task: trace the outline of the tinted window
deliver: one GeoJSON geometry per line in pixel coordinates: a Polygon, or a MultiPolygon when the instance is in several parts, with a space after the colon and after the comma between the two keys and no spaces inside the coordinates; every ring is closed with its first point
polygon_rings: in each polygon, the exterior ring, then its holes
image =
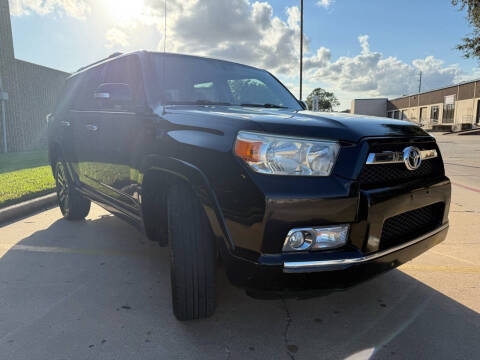
{"type": "Polygon", "coordinates": [[[81,84],[79,87],[78,95],[75,96],[74,103],[74,108],[78,110],[97,110],[97,103],[94,97],[94,93],[98,86],[103,83],[105,70],[105,65],[101,65],[91,69],[79,75],[81,78],[81,84]]]}
{"type": "Polygon", "coordinates": [[[455,104],[445,104],[444,107],[443,118],[443,122],[449,123],[453,123],[454,122],[455,104]]]}
{"type": "Polygon", "coordinates": [[[434,120],[438,120],[439,118],[439,107],[437,106],[432,106],[431,109],[431,119],[434,120]]]}
{"type": "Polygon", "coordinates": [[[129,85],[133,98],[135,104],[143,104],[145,100],[142,74],[141,71],[141,65],[137,56],[133,55],[119,58],[108,63],[108,66],[104,83],[123,83],[129,85]]]}
{"type": "Polygon", "coordinates": [[[62,112],[71,108],[75,104],[75,100],[78,96],[80,92],[80,86],[82,82],[81,80],[81,76],[74,76],[74,77],[67,79],[65,84],[61,92],[57,103],[55,112],[57,113],[62,112]]]}
{"type": "Polygon", "coordinates": [[[238,105],[253,104],[258,105],[269,104],[301,110],[300,106],[294,97],[271,75],[266,71],[228,62],[190,57],[156,54],[154,58],[157,74],[155,80],[159,87],[158,100],[166,104],[219,104],[238,105]]]}
{"type": "Polygon", "coordinates": [[[261,80],[254,78],[245,78],[243,79],[227,80],[235,104],[248,103],[259,103],[263,104],[267,103],[283,105],[282,99],[278,96],[261,80]]]}

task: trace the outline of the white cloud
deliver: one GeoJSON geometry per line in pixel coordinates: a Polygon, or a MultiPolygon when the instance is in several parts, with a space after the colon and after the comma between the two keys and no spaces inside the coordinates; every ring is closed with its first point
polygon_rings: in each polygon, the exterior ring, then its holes
{"type": "Polygon", "coordinates": [[[316,55],[306,59],[307,78],[309,77],[311,82],[316,81],[327,84],[331,90],[350,94],[351,98],[362,96],[384,96],[393,97],[415,92],[418,88],[418,74],[422,70],[424,90],[448,85],[460,80],[462,73],[458,65],[445,65],[443,61],[430,56],[423,59],[413,60],[411,64],[405,62],[395,57],[386,57],[381,53],[370,50],[369,38],[366,34],[358,37],[361,49],[360,54],[350,57],[342,56],[332,62],[330,50],[323,48],[319,49],[316,55]]]}
{"type": "Polygon", "coordinates": [[[111,49],[112,48],[118,46],[125,48],[129,45],[128,35],[123,31],[117,28],[112,28],[107,31],[105,38],[106,37],[107,42],[106,47],[111,49]]]}
{"type": "Polygon", "coordinates": [[[320,0],[315,4],[322,7],[323,7],[327,9],[331,6],[334,1],[335,0],[320,0]]]}
{"type": "MultiPolygon", "coordinates": [[[[299,24],[300,16],[298,7],[294,6],[285,9],[285,20],[275,15],[270,3],[266,1],[232,0],[168,0],[167,51],[210,56],[244,63],[268,69],[277,73],[294,74],[298,70],[300,33],[299,24]]],[[[153,26],[158,30],[158,49],[163,49],[164,17],[164,0],[144,0],[144,8],[142,13],[126,22],[117,24],[105,34],[108,48],[117,45],[125,46],[134,38],[136,25],[153,26]]],[[[12,0],[11,12],[15,15],[59,13],[78,18],[86,16],[97,3],[92,0],[12,0]]],[[[304,37],[305,51],[308,52],[308,39],[304,37]]]]}
{"type": "Polygon", "coordinates": [[[304,70],[307,71],[311,69],[320,68],[321,68],[329,64],[331,57],[331,50],[324,47],[320,47],[314,56],[304,58],[303,64],[304,66],[304,70]]]}
{"type": "MultiPolygon", "coordinates": [[[[299,50],[299,10],[297,6],[285,8],[284,19],[277,15],[269,2],[244,0],[168,0],[167,51],[209,56],[243,63],[263,68],[273,72],[292,85],[292,90],[297,94],[299,50]]],[[[360,47],[357,55],[339,57],[326,47],[320,47],[310,52],[308,38],[304,38],[305,51],[304,66],[304,96],[313,88],[322,87],[337,94],[342,102],[342,107],[348,106],[354,97],[383,96],[393,97],[415,92],[418,88],[418,73],[422,70],[424,90],[451,84],[457,81],[466,80],[458,65],[445,65],[442,60],[429,56],[408,63],[402,60],[371,49],[368,35],[360,35],[358,39],[360,47]]],[[[127,23],[114,25],[105,35],[108,47],[134,47],[135,41],[143,32],[137,28],[156,28],[158,50],[163,48],[164,22],[164,0],[144,0],[145,7],[140,14],[127,23]]],[[[85,17],[96,3],[91,0],[11,0],[11,12],[17,16],[36,12],[40,14],[57,13],[78,18],[85,17]]],[[[329,9],[334,0],[320,0],[316,4],[329,9]]]]}
{"type": "MultiPolygon", "coordinates": [[[[251,2],[247,0],[221,0],[181,1],[177,0],[168,2],[168,21],[167,50],[183,53],[190,53],[211,56],[240,62],[269,69],[281,73],[291,73],[298,70],[299,24],[300,15],[297,7],[290,7],[285,10],[287,19],[285,21],[274,15],[272,6],[267,2],[251,2]]],[[[151,0],[145,2],[150,6],[158,24],[159,31],[163,32],[163,1],[151,0]]]]}
{"type": "Polygon", "coordinates": [[[12,15],[17,16],[28,15],[33,12],[41,15],[45,15],[51,13],[65,14],[74,18],[83,19],[91,12],[91,8],[88,0],[10,0],[10,11],[12,15]]]}

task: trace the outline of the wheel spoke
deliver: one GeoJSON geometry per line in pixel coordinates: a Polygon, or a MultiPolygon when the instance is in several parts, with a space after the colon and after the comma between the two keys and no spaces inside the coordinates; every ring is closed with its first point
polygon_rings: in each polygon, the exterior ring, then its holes
{"type": "Polygon", "coordinates": [[[62,188],[65,186],[63,177],[59,174],[57,177],[57,180],[59,184],[62,188]]]}
{"type": "Polygon", "coordinates": [[[65,203],[66,194],[64,192],[60,192],[59,195],[60,203],[61,201],[62,205],[65,203]]]}
{"type": "Polygon", "coordinates": [[[57,179],[57,189],[58,193],[59,201],[62,207],[65,208],[68,204],[69,193],[68,192],[68,183],[66,179],[65,172],[62,164],[58,164],[60,165],[57,165],[57,171],[56,175],[57,179]]]}

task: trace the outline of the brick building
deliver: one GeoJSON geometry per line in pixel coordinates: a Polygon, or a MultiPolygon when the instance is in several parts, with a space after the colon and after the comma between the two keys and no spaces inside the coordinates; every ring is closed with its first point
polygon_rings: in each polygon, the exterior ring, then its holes
{"type": "Polygon", "coordinates": [[[4,130],[6,134],[6,141],[9,152],[35,149],[45,145],[46,137],[46,115],[53,110],[57,96],[63,85],[64,81],[68,74],[64,72],[16,59],[15,58],[8,0],[0,0],[0,87],[1,99],[3,98],[5,118],[3,117],[0,103],[0,152],[4,151],[5,146],[4,139],[4,130]]]}
{"type": "Polygon", "coordinates": [[[429,91],[401,97],[393,99],[355,99],[352,103],[352,113],[378,116],[378,111],[374,111],[380,100],[385,107],[385,112],[381,116],[385,116],[396,119],[407,120],[423,124],[426,126],[449,128],[469,128],[475,126],[480,126],[480,79],[466,82],[429,91]]]}
{"type": "Polygon", "coordinates": [[[480,81],[470,81],[451,86],[390,100],[387,107],[387,116],[393,118],[404,119],[426,124],[462,127],[478,126],[480,122],[480,81]]]}

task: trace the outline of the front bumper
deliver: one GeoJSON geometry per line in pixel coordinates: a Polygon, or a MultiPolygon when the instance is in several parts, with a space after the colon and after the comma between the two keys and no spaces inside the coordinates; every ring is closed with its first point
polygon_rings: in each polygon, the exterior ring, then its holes
{"type": "Polygon", "coordinates": [[[447,223],[434,230],[415,239],[391,248],[368,255],[357,257],[328,260],[306,261],[288,261],[284,262],[283,273],[303,273],[327,271],[342,270],[352,266],[356,266],[372,262],[378,259],[385,259],[389,255],[397,252],[433,237],[438,234],[448,230],[448,223],[447,223]]]}
{"type": "Polygon", "coordinates": [[[295,253],[262,253],[254,257],[251,252],[245,254],[232,252],[225,260],[227,275],[233,284],[252,290],[271,291],[333,289],[343,289],[407,262],[444,240],[448,231],[448,216],[451,186],[447,178],[426,185],[405,187],[366,191],[361,194],[358,215],[352,225],[348,245],[341,249],[295,253]],[[400,241],[393,246],[384,249],[379,246],[383,224],[389,218],[416,209],[437,203],[444,203],[444,214],[438,226],[431,231],[419,234],[405,241],[400,241]]]}
{"type": "Polygon", "coordinates": [[[331,260],[286,261],[282,264],[268,264],[268,260],[261,263],[254,263],[236,258],[234,267],[228,266],[227,270],[229,277],[233,284],[240,286],[252,291],[263,291],[283,292],[296,291],[294,292],[313,290],[339,290],[344,289],[399,266],[418,256],[432,247],[445,240],[448,232],[448,222],[435,230],[420,237],[391,249],[361,257],[354,257],[331,260]]]}

